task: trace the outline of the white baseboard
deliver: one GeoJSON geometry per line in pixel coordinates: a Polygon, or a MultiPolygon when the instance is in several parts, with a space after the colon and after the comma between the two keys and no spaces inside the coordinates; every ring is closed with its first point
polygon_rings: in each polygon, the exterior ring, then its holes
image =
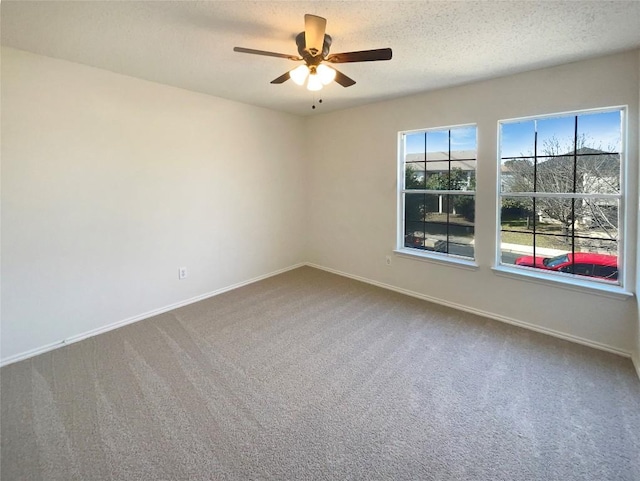
{"type": "Polygon", "coordinates": [[[304,266],[312,267],[413,297],[507,323],[552,336],[605,351],[631,359],[640,379],[640,354],[635,355],[608,345],[514,319],[430,296],[370,279],[312,263],[300,263],[216,290],[122,320],[43,346],[8,357],[0,361],[0,367],[20,361],[124,326],[142,320],[230,291],[291,270],[304,266]]]}
{"type": "Polygon", "coordinates": [[[11,356],[4,359],[0,360],[0,367],[33,357],[46,352],[113,330],[124,326],[133,323],[206,299],[259,281],[306,265],[306,263],[299,263],[294,265],[263,275],[216,290],[178,302],[119,321],[52,343],[11,356]]]}
{"type": "MultiPolygon", "coordinates": [[[[311,263],[305,265],[315,268],[380,287],[386,289],[431,302],[492,319],[514,325],[562,339],[619,355],[624,357],[631,358],[631,353],[615,347],[551,329],[542,327],[490,312],[470,307],[398,287],[359,276],[350,274],[330,268],[311,263]]],[[[640,377],[639,363],[635,363],[636,368],[640,377]]]]}
{"type": "Polygon", "coordinates": [[[637,355],[632,355],[632,361],[636,370],[639,380],[640,378],[640,353],[635,354],[637,355]]]}

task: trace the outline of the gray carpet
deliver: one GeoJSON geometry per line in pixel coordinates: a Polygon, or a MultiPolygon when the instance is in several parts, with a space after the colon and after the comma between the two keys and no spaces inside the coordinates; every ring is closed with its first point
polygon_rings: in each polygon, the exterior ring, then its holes
{"type": "Polygon", "coordinates": [[[1,369],[1,480],[288,480],[640,480],[640,384],[628,359],[435,305],[310,268],[301,268],[1,369]]]}

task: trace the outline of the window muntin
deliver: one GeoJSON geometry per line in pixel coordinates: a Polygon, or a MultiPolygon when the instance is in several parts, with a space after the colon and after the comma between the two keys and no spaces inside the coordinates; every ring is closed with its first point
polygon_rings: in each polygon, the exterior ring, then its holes
{"type": "Polygon", "coordinates": [[[476,125],[405,132],[400,134],[400,162],[402,181],[399,191],[400,196],[399,249],[406,252],[433,253],[440,256],[445,255],[474,259],[476,159],[476,125]]]}
{"type": "Polygon", "coordinates": [[[622,264],[622,214],[623,132],[624,109],[581,112],[566,115],[500,122],[499,243],[499,262],[504,265],[534,269],[539,273],[555,275],[559,272],[565,273],[565,278],[579,278],[583,280],[620,284],[618,270],[622,264]],[[548,260],[559,256],[567,256],[568,266],[548,260]],[[601,255],[596,259],[584,260],[587,253],[601,255]],[[591,269],[581,267],[591,263],[591,269]]]}

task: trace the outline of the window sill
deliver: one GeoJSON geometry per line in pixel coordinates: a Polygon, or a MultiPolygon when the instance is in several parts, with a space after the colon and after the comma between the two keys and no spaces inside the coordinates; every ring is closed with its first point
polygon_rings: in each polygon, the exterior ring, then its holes
{"type": "Polygon", "coordinates": [[[434,263],[469,270],[478,270],[478,265],[474,262],[476,261],[465,258],[443,254],[440,254],[432,252],[416,252],[415,250],[405,249],[396,249],[394,251],[395,255],[416,260],[434,263]]]}
{"type": "Polygon", "coordinates": [[[592,294],[619,300],[627,300],[635,295],[619,286],[612,286],[592,281],[583,281],[578,279],[558,277],[552,275],[535,272],[527,269],[511,267],[503,265],[491,268],[495,274],[500,276],[538,284],[561,288],[578,292],[592,294]]]}

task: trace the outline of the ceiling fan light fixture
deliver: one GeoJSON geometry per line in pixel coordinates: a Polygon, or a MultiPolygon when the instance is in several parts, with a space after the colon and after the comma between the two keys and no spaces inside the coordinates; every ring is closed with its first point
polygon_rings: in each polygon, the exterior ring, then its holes
{"type": "Polygon", "coordinates": [[[323,85],[319,75],[315,73],[311,73],[308,78],[307,85],[307,89],[311,91],[318,91],[322,89],[323,85]]]}
{"type": "Polygon", "coordinates": [[[309,75],[309,68],[305,65],[301,65],[296,68],[290,71],[290,78],[298,85],[303,85],[309,75]]]}
{"type": "Polygon", "coordinates": [[[335,79],[336,75],[336,71],[332,68],[323,64],[317,65],[316,71],[323,85],[327,85],[331,83],[335,79]]]}
{"type": "Polygon", "coordinates": [[[309,91],[317,91],[322,89],[323,85],[327,85],[334,81],[343,87],[350,87],[357,82],[341,72],[324,64],[325,61],[332,64],[341,63],[368,62],[386,60],[392,60],[392,48],[386,48],[338,53],[333,55],[329,53],[332,42],[331,36],[326,33],[326,19],[312,14],[305,14],[305,30],[296,35],[295,40],[299,56],[241,47],[233,47],[236,52],[287,59],[294,61],[304,61],[305,64],[288,71],[271,81],[271,84],[281,84],[290,79],[295,83],[301,86],[305,85],[309,91]]]}

